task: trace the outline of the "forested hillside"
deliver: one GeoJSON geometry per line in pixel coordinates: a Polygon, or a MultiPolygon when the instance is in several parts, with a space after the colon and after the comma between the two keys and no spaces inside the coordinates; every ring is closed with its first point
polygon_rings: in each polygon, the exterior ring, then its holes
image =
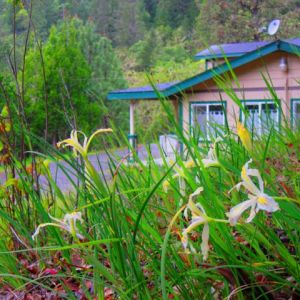
{"type": "MultiPolygon", "coordinates": [[[[213,0],[209,1],[193,0],[37,0],[0,0],[0,55],[1,93],[8,95],[32,132],[53,142],[65,137],[70,128],[80,128],[88,133],[96,128],[107,125],[110,121],[115,122],[122,131],[127,132],[128,114],[127,103],[106,103],[106,93],[113,89],[146,84],[148,80],[145,74],[150,74],[155,82],[182,79],[197,73],[202,68],[201,63],[195,63],[192,59],[194,53],[212,43],[230,42],[246,40],[263,40],[269,38],[258,30],[274,18],[281,18],[282,24],[278,37],[285,38],[297,36],[300,28],[300,0],[256,0],[237,0],[233,1],[213,0]]],[[[150,108],[142,104],[139,109],[139,121],[145,126],[137,126],[143,136],[150,139],[149,128],[154,136],[163,131],[165,124],[158,107],[154,105],[150,108]]]]}

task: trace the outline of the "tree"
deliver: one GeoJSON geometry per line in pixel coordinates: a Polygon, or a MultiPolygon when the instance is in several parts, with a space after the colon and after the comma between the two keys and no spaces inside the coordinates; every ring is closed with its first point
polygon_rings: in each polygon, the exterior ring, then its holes
{"type": "Polygon", "coordinates": [[[223,42],[232,42],[270,39],[269,35],[263,35],[259,33],[259,28],[268,24],[272,19],[277,18],[281,19],[282,23],[278,35],[279,38],[289,38],[299,33],[300,25],[300,12],[299,1],[289,0],[282,5],[282,1],[278,0],[256,0],[258,1],[246,0],[229,1],[221,0],[213,0],[209,1],[204,1],[200,7],[200,14],[196,24],[198,35],[202,37],[201,45],[206,45],[223,42]]]}
{"type": "Polygon", "coordinates": [[[184,26],[187,29],[191,30],[194,23],[194,21],[198,14],[198,9],[194,0],[160,0],[157,7],[157,13],[158,23],[163,25],[167,25],[172,28],[176,28],[180,26],[184,26]]]}
{"type": "Polygon", "coordinates": [[[123,73],[120,62],[114,51],[111,41],[106,38],[99,35],[96,31],[95,25],[89,21],[85,26],[78,26],[81,28],[79,42],[83,52],[91,68],[90,91],[89,91],[92,96],[98,98],[105,106],[108,110],[103,111],[102,122],[102,126],[108,126],[108,119],[116,123],[117,127],[123,130],[126,130],[129,110],[127,103],[114,102],[112,103],[107,101],[106,97],[109,92],[115,89],[119,89],[127,87],[127,83],[123,76],[123,73]]]}
{"type": "Polygon", "coordinates": [[[119,5],[119,1],[115,0],[109,0],[111,1],[103,0],[93,0],[90,6],[90,17],[96,25],[97,30],[102,36],[106,37],[115,43],[116,39],[116,34],[117,30],[116,25],[118,19],[119,5]]]}
{"type": "Polygon", "coordinates": [[[155,25],[155,21],[157,8],[158,0],[139,0],[138,5],[138,18],[142,23],[145,28],[144,27],[144,32],[149,29],[153,27],[155,25]]]}
{"type": "Polygon", "coordinates": [[[157,46],[156,39],[156,35],[154,30],[151,30],[144,40],[139,41],[135,44],[132,46],[130,50],[135,54],[137,65],[137,70],[145,70],[149,71],[150,68],[154,65],[155,61],[156,52],[157,46]]]}
{"type": "Polygon", "coordinates": [[[85,124],[87,101],[86,93],[89,86],[89,80],[91,72],[90,68],[77,42],[78,34],[74,21],[62,23],[60,26],[55,26],[51,28],[49,38],[44,48],[44,58],[45,78],[43,78],[42,68],[38,49],[34,49],[29,52],[27,59],[26,80],[26,93],[27,117],[33,131],[40,136],[44,136],[46,117],[48,122],[48,126],[47,130],[52,142],[55,143],[59,139],[65,137],[70,127],[77,128],[78,124],[82,129],[87,129],[85,124]],[[47,117],[44,100],[45,95],[48,101],[48,112],[47,117]]]}
{"type": "Polygon", "coordinates": [[[144,29],[144,24],[142,18],[139,17],[139,13],[141,8],[139,6],[141,3],[137,0],[129,0],[120,2],[119,7],[118,18],[116,24],[117,31],[116,36],[117,45],[122,46],[130,46],[143,37],[144,29]]]}
{"type": "Polygon", "coordinates": [[[96,33],[92,24],[85,25],[79,19],[71,19],[51,28],[49,38],[44,47],[43,56],[45,75],[44,79],[41,61],[38,49],[32,49],[27,56],[26,83],[26,92],[27,116],[32,129],[36,134],[43,136],[47,119],[48,126],[47,130],[51,141],[54,143],[68,134],[71,128],[78,128],[88,133],[99,127],[103,126],[107,110],[104,104],[107,92],[112,89],[123,87],[125,83],[119,63],[114,53],[110,42],[96,33]],[[48,104],[46,110],[45,101],[45,96],[48,104]]]}

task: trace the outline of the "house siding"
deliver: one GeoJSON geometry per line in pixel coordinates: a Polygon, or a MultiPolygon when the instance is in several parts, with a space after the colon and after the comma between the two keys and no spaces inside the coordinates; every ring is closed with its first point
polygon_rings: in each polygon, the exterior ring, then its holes
{"type": "MultiPolygon", "coordinates": [[[[268,89],[261,74],[272,81],[272,85],[281,101],[284,117],[290,120],[290,106],[292,98],[300,98],[300,56],[295,55],[280,51],[271,54],[235,69],[234,71],[239,83],[239,87],[232,81],[228,84],[232,86],[240,100],[246,100],[271,99],[273,98],[268,89]],[[279,64],[281,57],[286,57],[288,68],[286,72],[279,69],[279,64]]],[[[183,127],[186,132],[189,132],[190,116],[190,102],[222,101],[226,101],[227,105],[227,116],[230,127],[234,128],[236,121],[239,117],[239,108],[230,97],[219,89],[216,83],[212,79],[195,86],[191,89],[186,91],[183,101],[183,127]]]]}

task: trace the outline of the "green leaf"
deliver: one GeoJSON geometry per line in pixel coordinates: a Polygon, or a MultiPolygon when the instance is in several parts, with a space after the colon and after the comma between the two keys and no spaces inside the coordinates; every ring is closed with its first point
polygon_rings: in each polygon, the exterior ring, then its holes
{"type": "Polygon", "coordinates": [[[8,109],[9,108],[5,105],[2,110],[1,113],[1,117],[6,118],[9,116],[8,109]]]}

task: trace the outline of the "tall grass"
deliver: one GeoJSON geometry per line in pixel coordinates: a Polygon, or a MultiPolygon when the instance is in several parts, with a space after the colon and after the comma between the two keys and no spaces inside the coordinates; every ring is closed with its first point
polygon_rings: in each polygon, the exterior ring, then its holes
{"type": "MultiPolygon", "coordinates": [[[[15,160],[12,162],[16,175],[12,184],[2,185],[0,215],[1,219],[0,268],[2,290],[19,296],[21,292],[32,293],[52,293],[62,298],[75,299],[84,294],[88,300],[95,296],[100,299],[208,299],[212,298],[245,299],[271,299],[296,297],[300,296],[299,249],[299,224],[300,220],[299,197],[299,131],[291,129],[285,121],[280,129],[273,128],[264,136],[252,135],[253,152],[248,152],[236,135],[228,126],[215,128],[222,134],[222,141],[215,145],[219,166],[206,168],[203,163],[211,143],[202,143],[199,148],[199,136],[183,133],[166,101],[160,100],[185,149],[184,155],[177,155],[176,161],[170,163],[166,159],[161,167],[150,156],[146,163],[141,161],[135,153],[135,164],[120,163],[108,149],[106,155],[110,158],[107,170],[100,167],[104,164],[98,161],[97,171],[80,156],[69,156],[39,140],[42,153],[31,153],[40,162],[34,175],[15,160]],[[264,182],[265,192],[279,204],[280,210],[271,214],[259,211],[251,223],[245,222],[249,212],[245,212],[235,226],[229,226],[226,214],[232,207],[247,199],[246,189],[229,191],[240,181],[242,167],[251,157],[252,161],[251,167],[259,170],[264,182]],[[189,236],[190,251],[184,251],[181,240],[183,230],[189,225],[183,214],[190,195],[199,188],[203,186],[203,192],[194,198],[195,203],[200,203],[209,217],[219,221],[209,221],[209,257],[205,262],[200,250],[202,225],[195,229],[189,236]],[[78,231],[84,238],[78,239],[66,230],[51,226],[43,228],[35,241],[30,238],[39,224],[53,222],[48,214],[62,220],[66,213],[82,212],[84,222],[77,223],[78,231]],[[52,163],[69,179],[72,189],[64,190],[56,181],[55,172],[48,171],[52,163]],[[42,177],[44,184],[37,184],[37,179],[42,177]],[[167,181],[170,187],[165,191],[164,185],[167,181]],[[179,177],[174,176],[179,169],[181,173],[179,177]]],[[[98,137],[109,143],[122,138],[112,135],[98,137]]],[[[227,89],[232,96],[233,90],[227,89]]],[[[239,98],[234,99],[240,105],[239,98]]]]}

